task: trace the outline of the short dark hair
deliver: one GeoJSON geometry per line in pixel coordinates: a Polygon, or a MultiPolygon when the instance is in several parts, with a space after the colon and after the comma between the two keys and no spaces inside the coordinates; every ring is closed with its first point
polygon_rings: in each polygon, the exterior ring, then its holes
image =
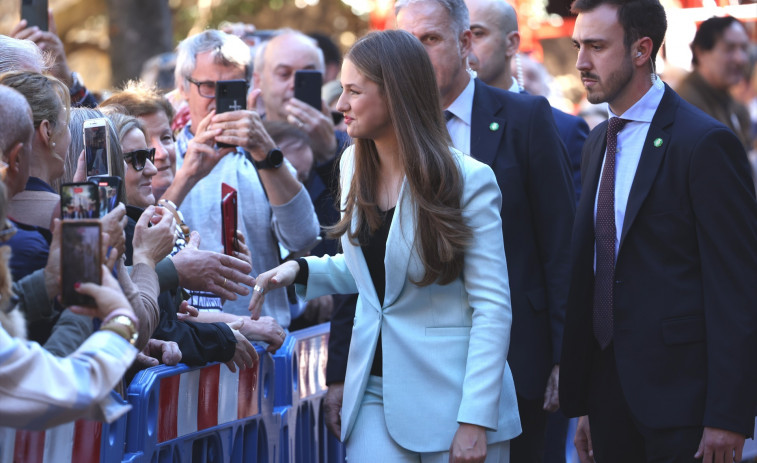
{"type": "Polygon", "coordinates": [[[342,64],[342,54],[339,48],[333,40],[328,35],[318,32],[312,32],[307,34],[316,41],[324,56],[324,62],[327,64],[333,63],[339,66],[342,64]]]}
{"type": "Polygon", "coordinates": [[[624,30],[624,43],[628,51],[635,41],[643,37],[649,37],[653,44],[651,59],[653,63],[662,44],[667,27],[666,13],[659,0],[575,0],[571,6],[571,13],[576,14],[593,10],[598,7],[605,4],[618,7],[618,20],[624,30]]]}
{"type": "Polygon", "coordinates": [[[734,23],[737,23],[744,27],[743,23],[731,16],[723,17],[712,17],[701,23],[690,46],[692,53],[692,65],[697,67],[698,63],[696,50],[707,51],[711,50],[715,47],[716,43],[722,36],[725,30],[734,23]]]}

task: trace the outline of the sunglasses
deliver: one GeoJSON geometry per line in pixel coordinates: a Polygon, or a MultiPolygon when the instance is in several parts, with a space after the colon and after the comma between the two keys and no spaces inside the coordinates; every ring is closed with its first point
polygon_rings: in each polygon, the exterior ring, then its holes
{"type": "Polygon", "coordinates": [[[139,172],[145,168],[148,159],[152,164],[154,162],[155,152],[155,148],[150,148],[148,149],[142,149],[129,152],[123,154],[124,161],[131,163],[131,164],[135,171],[139,172]]]}

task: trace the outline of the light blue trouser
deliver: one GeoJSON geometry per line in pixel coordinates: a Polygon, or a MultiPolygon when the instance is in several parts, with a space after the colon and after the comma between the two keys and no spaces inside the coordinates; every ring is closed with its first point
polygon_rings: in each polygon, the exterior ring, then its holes
{"type": "MultiPolygon", "coordinates": [[[[391,437],[387,429],[384,417],[382,383],[382,377],[370,376],[357,418],[353,430],[345,443],[347,463],[373,463],[377,462],[408,463],[447,463],[449,459],[449,452],[419,453],[410,451],[399,446],[391,437]]],[[[487,452],[486,463],[509,463],[509,441],[487,445],[487,452]]]]}

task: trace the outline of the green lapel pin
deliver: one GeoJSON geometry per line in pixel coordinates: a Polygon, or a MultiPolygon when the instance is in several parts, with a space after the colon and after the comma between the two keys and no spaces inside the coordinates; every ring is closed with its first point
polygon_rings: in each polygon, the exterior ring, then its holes
{"type": "Polygon", "coordinates": [[[493,132],[498,130],[500,126],[497,122],[491,122],[489,126],[490,131],[494,131],[493,132]]]}
{"type": "Polygon", "coordinates": [[[653,143],[655,147],[659,147],[658,148],[662,146],[663,142],[662,138],[656,138],[653,143]]]}

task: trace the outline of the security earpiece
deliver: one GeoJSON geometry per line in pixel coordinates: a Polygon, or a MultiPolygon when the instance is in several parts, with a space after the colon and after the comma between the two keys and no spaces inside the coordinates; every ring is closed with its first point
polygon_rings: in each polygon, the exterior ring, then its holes
{"type": "Polygon", "coordinates": [[[636,56],[637,58],[642,56],[642,53],[639,51],[638,50],[636,56]]]}

